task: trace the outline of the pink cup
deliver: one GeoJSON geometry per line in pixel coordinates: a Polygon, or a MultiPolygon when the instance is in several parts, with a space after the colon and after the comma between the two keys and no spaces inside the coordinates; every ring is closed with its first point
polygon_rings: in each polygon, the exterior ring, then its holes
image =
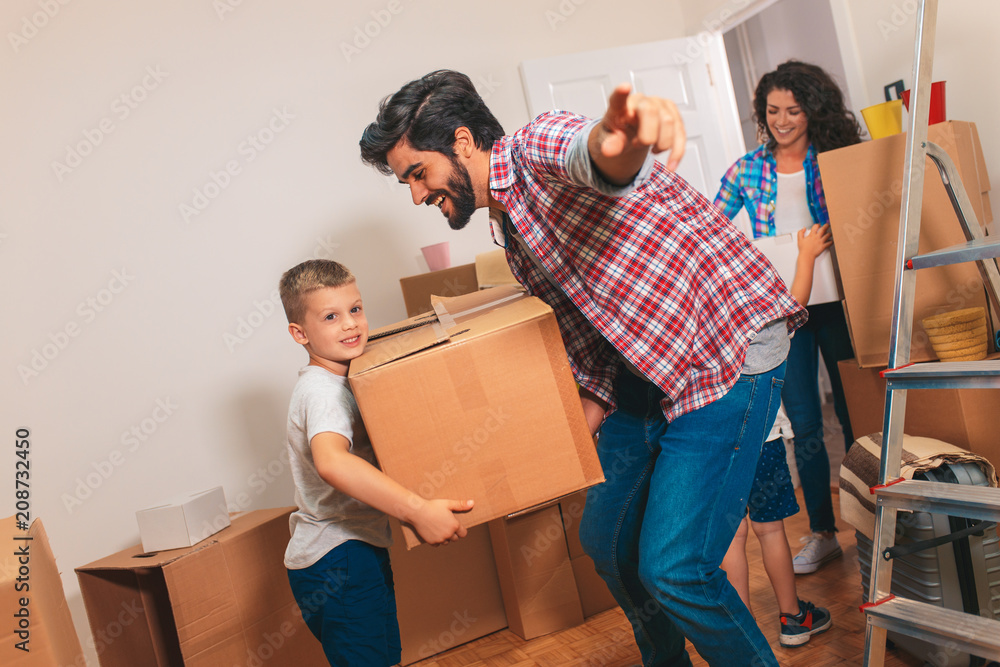
{"type": "MultiPolygon", "coordinates": [[[[928,125],[931,125],[946,121],[945,85],[945,81],[938,81],[931,84],[928,125]]],[[[904,90],[901,94],[901,98],[905,107],[909,112],[909,104],[910,90],[904,90]]]]}
{"type": "Polygon", "coordinates": [[[442,242],[421,248],[421,251],[426,261],[430,271],[439,271],[450,267],[450,251],[449,242],[442,242]]]}

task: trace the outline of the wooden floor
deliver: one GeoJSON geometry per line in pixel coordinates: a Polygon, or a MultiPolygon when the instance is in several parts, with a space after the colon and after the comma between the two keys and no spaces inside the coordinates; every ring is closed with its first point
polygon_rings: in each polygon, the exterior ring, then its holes
{"type": "MultiPolygon", "coordinates": [[[[816,573],[796,577],[799,597],[830,609],[834,626],[825,633],[815,636],[804,646],[788,650],[779,646],[776,601],[762,566],[758,544],[751,533],[747,550],[751,571],[751,601],[756,617],[780,664],[796,667],[825,667],[863,664],[864,616],[857,610],[861,600],[860,574],[853,528],[839,521],[839,499],[834,495],[834,506],[838,516],[839,537],[844,553],[842,557],[823,566],[816,573]]],[[[418,663],[419,667],[554,667],[590,665],[608,667],[618,667],[641,664],[640,656],[623,613],[618,608],[590,617],[583,625],[526,642],[507,630],[503,630],[418,663]]],[[[808,533],[808,520],[804,509],[785,523],[794,554],[799,549],[798,538],[808,533]]],[[[889,649],[885,664],[889,667],[921,667],[923,662],[901,652],[889,649]]],[[[688,648],[695,666],[707,665],[689,644],[688,648]]],[[[804,507],[799,490],[799,505],[804,507]]]]}

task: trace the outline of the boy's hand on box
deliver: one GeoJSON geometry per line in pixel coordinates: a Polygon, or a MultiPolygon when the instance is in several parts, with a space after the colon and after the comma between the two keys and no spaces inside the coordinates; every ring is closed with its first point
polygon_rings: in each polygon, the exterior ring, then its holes
{"type": "Polygon", "coordinates": [[[466,536],[467,530],[455,516],[455,512],[467,512],[473,508],[474,500],[463,501],[444,499],[434,499],[426,501],[413,518],[413,526],[424,541],[430,544],[437,545],[455,541],[466,536]]]}

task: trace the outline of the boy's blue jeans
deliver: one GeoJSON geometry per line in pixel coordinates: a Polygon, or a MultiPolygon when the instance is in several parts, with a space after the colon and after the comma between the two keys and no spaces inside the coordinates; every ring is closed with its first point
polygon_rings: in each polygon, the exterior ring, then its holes
{"type": "Polygon", "coordinates": [[[401,650],[392,573],[387,550],[356,540],[350,540],[331,550],[307,569],[287,570],[291,588],[308,628],[320,641],[330,665],[337,667],[389,667],[400,662],[401,650]]]}
{"type": "Polygon", "coordinates": [[[785,363],[760,375],[743,375],[723,398],[667,423],[657,402],[663,395],[657,387],[622,370],[616,390],[619,408],[606,419],[599,433],[598,451],[607,481],[589,490],[581,527],[581,541],[631,624],[645,665],[691,665],[683,640],[686,636],[710,666],[777,666],[777,661],[755,621],[719,567],[747,507],[748,497],[761,447],[778,411],[785,363]]]}

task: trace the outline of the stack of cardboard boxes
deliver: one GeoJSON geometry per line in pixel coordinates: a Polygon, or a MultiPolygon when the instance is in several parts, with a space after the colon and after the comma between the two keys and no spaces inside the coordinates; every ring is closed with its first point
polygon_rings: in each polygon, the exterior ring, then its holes
{"type": "MultiPolygon", "coordinates": [[[[525,640],[581,623],[584,617],[611,607],[615,603],[579,546],[578,527],[587,488],[604,480],[552,311],[517,288],[495,265],[481,274],[500,287],[480,292],[475,264],[401,280],[408,311],[418,316],[385,330],[406,329],[374,340],[351,367],[350,380],[382,466],[388,474],[424,497],[475,498],[477,506],[461,520],[470,529],[466,538],[442,548],[411,548],[420,542],[411,528],[392,521],[395,541],[390,553],[394,571],[404,664],[412,663],[508,626],[525,640]]],[[[229,526],[193,546],[149,553],[139,545],[76,569],[94,637],[106,636],[112,626],[116,635],[100,645],[101,665],[325,665],[320,647],[306,628],[290,591],[282,562],[292,507],[237,514],[229,526]]]]}
{"type": "MultiPolygon", "coordinates": [[[[856,438],[882,429],[885,383],[879,374],[888,363],[905,144],[905,135],[900,134],[820,154],[818,159],[829,211],[844,306],[856,359],[839,362],[853,431],[856,438]]],[[[1000,463],[1000,435],[995,427],[995,417],[1000,401],[990,390],[943,389],[909,391],[905,429],[909,435],[934,437],[983,455],[995,463],[1000,463]]],[[[935,361],[933,349],[919,323],[922,318],[954,310],[988,305],[982,280],[975,264],[961,264],[918,271],[910,362],[935,361]]],[[[984,227],[993,221],[989,198],[990,185],[975,123],[949,121],[928,127],[928,140],[942,146],[955,163],[980,225],[984,227]]],[[[920,253],[967,242],[953,206],[932,162],[926,159],[920,230],[920,253]]]]}

